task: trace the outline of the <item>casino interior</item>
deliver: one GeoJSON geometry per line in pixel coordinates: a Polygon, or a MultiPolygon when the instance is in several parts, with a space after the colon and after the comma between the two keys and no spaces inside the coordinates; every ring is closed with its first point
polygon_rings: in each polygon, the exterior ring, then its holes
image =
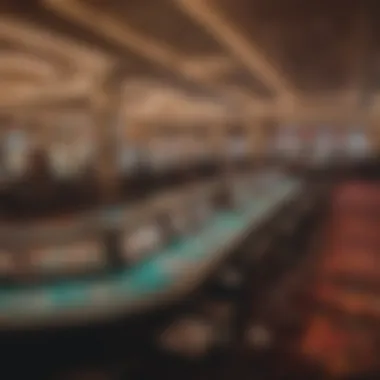
{"type": "Polygon", "coordinates": [[[380,2],[367,0],[0,0],[0,322],[1,370],[3,379],[73,380],[176,379],[345,380],[380,379],[380,87],[380,2]]]}

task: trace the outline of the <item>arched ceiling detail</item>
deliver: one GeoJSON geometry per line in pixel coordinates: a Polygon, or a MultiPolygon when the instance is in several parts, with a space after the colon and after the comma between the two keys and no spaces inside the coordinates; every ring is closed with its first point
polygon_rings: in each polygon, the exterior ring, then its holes
{"type": "Polygon", "coordinates": [[[370,0],[309,0],[72,0],[7,0],[11,16],[2,15],[0,19],[0,106],[49,101],[63,102],[87,96],[91,100],[92,94],[105,88],[104,77],[113,70],[115,62],[121,68],[112,80],[131,87],[134,81],[136,88],[149,81],[150,90],[129,90],[139,96],[124,96],[124,109],[149,109],[152,116],[154,107],[147,105],[147,99],[168,114],[174,104],[201,113],[198,103],[218,103],[217,99],[225,99],[229,105],[249,114],[316,114],[320,111],[333,116],[347,108],[353,114],[361,114],[364,110],[373,110],[379,84],[380,28],[375,21],[380,17],[380,3],[370,0]],[[160,88],[161,96],[153,95],[156,87],[160,88]],[[177,95],[172,96],[162,91],[168,89],[177,95]],[[191,96],[197,93],[197,103],[191,96]]]}
{"type": "Polygon", "coordinates": [[[104,1],[64,0],[45,0],[47,6],[64,16],[105,38],[168,69],[185,78],[206,87],[219,89],[217,91],[235,93],[237,88],[243,94],[254,96],[274,97],[277,89],[269,86],[260,72],[253,72],[246,69],[239,60],[232,56],[217,39],[194,22],[173,0],[122,1],[116,0],[104,1]],[[240,80],[243,76],[245,81],[240,80]]]}
{"type": "Polygon", "coordinates": [[[90,90],[93,81],[111,67],[112,62],[110,58],[79,43],[68,40],[36,26],[16,18],[3,16],[0,20],[0,106],[5,107],[31,102],[34,98],[40,101],[68,96],[77,96],[83,95],[90,90]]]}
{"type": "Polygon", "coordinates": [[[174,121],[198,121],[199,119],[210,120],[219,120],[228,116],[228,109],[224,104],[216,102],[215,99],[190,96],[182,90],[163,85],[157,82],[135,82],[131,81],[126,83],[123,90],[124,104],[123,111],[127,119],[131,119],[149,122],[154,122],[159,120],[174,121]]]}

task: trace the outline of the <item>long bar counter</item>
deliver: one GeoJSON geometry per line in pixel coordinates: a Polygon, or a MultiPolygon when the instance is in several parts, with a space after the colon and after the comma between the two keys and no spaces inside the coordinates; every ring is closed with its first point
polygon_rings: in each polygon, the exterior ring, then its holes
{"type": "MultiPolygon", "coordinates": [[[[263,192],[253,193],[242,207],[216,212],[198,232],[189,236],[183,237],[155,252],[147,259],[131,267],[124,267],[114,272],[100,275],[95,278],[73,280],[33,286],[1,286],[0,291],[0,329],[12,329],[66,325],[105,320],[115,317],[136,314],[151,310],[160,305],[176,301],[198,287],[214,270],[223,259],[250,233],[260,226],[269,218],[285,203],[298,197],[303,185],[298,181],[285,177],[267,185],[263,192]]],[[[144,208],[151,209],[153,200],[133,207],[126,212],[114,211],[106,215],[107,223],[118,223],[121,215],[128,220],[135,220],[131,215],[141,214],[144,208]]]]}

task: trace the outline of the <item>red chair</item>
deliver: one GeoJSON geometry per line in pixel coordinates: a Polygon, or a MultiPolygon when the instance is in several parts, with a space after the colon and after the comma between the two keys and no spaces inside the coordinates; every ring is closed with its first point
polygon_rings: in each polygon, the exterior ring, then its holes
{"type": "Polygon", "coordinates": [[[380,297],[376,295],[365,293],[358,291],[351,291],[339,288],[333,284],[323,283],[316,288],[315,297],[321,304],[324,304],[342,313],[356,317],[368,317],[376,320],[380,319],[380,309],[379,305],[380,297]]]}
{"type": "Polygon", "coordinates": [[[311,321],[301,342],[301,353],[308,359],[322,366],[331,376],[341,378],[341,377],[371,370],[377,365],[378,361],[376,346],[376,338],[369,328],[363,328],[358,326],[352,329],[339,323],[333,323],[327,316],[314,316],[311,321]]]}
{"type": "Polygon", "coordinates": [[[345,332],[336,327],[327,317],[315,315],[312,319],[301,342],[301,354],[308,360],[323,367],[330,375],[343,375],[351,372],[351,364],[347,357],[348,338],[345,332]]]}
{"type": "Polygon", "coordinates": [[[379,264],[380,258],[376,251],[365,249],[359,250],[361,249],[351,248],[346,246],[339,249],[338,247],[331,251],[326,253],[322,266],[322,271],[326,276],[335,275],[342,275],[354,278],[370,279],[371,281],[375,281],[378,279],[380,285],[379,264]]]}
{"type": "Polygon", "coordinates": [[[355,214],[353,215],[369,213],[374,209],[378,210],[380,207],[380,200],[378,187],[366,182],[357,182],[355,183],[349,183],[338,186],[333,192],[331,198],[331,207],[333,214],[355,214]]]}

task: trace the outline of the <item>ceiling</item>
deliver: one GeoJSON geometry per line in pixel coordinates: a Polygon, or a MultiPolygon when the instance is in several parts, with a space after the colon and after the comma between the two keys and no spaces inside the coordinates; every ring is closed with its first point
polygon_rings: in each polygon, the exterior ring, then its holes
{"type": "Polygon", "coordinates": [[[347,118],[360,116],[377,109],[380,66],[380,25],[376,22],[380,15],[380,2],[370,0],[127,0],[0,0],[0,107],[4,110],[64,104],[90,107],[95,93],[117,88],[122,95],[125,110],[137,117],[162,113],[169,115],[182,113],[188,115],[213,113],[218,116],[262,113],[266,115],[343,115],[347,118]]]}

